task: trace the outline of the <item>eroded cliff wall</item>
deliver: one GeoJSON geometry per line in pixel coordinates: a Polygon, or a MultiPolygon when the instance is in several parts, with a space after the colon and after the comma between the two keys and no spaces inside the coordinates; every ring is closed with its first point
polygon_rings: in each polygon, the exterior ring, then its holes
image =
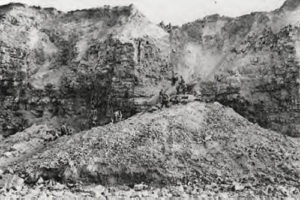
{"type": "Polygon", "coordinates": [[[1,72],[1,98],[0,133],[6,136],[17,132],[33,124],[47,123],[57,128],[65,122],[76,130],[83,130],[110,122],[113,112],[120,110],[126,118],[148,107],[148,101],[159,92],[161,84],[168,82],[169,70],[169,43],[168,34],[163,30],[149,21],[139,12],[133,6],[117,7],[112,8],[108,7],[64,13],[51,9],[45,9],[18,4],[11,4],[1,8],[0,66],[1,72]],[[141,26],[141,30],[136,29],[141,26]]]}
{"type": "Polygon", "coordinates": [[[233,108],[246,118],[263,126],[293,136],[299,136],[300,117],[299,112],[299,81],[300,37],[298,20],[300,15],[299,1],[289,0],[279,9],[272,12],[254,13],[236,18],[232,18],[214,15],[177,27],[161,27],[152,23],[133,6],[117,7],[112,8],[108,7],[64,13],[51,8],[30,7],[22,4],[11,4],[0,7],[0,72],[0,135],[11,135],[33,124],[50,124],[57,128],[65,122],[76,130],[83,130],[110,122],[113,112],[119,109],[126,118],[144,110],[157,103],[159,90],[170,88],[173,70],[183,77],[189,85],[195,85],[194,90],[201,91],[203,98],[218,101],[233,108]]]}
{"type": "Polygon", "coordinates": [[[172,30],[171,34],[172,50],[171,58],[179,74],[183,74],[190,83],[199,82],[198,89],[201,90],[202,94],[210,99],[216,100],[228,106],[232,107],[238,112],[251,121],[259,123],[263,127],[270,128],[292,136],[299,136],[299,61],[299,27],[294,17],[299,16],[299,2],[292,7],[288,6],[295,1],[287,1],[282,8],[270,13],[254,13],[236,18],[231,18],[214,15],[205,18],[172,30]]]}

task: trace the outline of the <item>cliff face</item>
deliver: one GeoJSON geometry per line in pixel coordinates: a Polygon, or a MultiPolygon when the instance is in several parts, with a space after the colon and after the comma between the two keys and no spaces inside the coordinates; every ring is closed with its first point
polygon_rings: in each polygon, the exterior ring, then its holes
{"type": "Polygon", "coordinates": [[[228,18],[215,15],[184,25],[179,29],[175,29],[171,34],[171,38],[173,46],[171,58],[179,73],[184,74],[185,78],[191,82],[196,82],[200,79],[200,83],[198,86],[204,96],[220,102],[233,108],[238,112],[251,121],[256,122],[265,127],[273,129],[292,136],[300,136],[299,129],[299,45],[300,34],[296,19],[300,12],[297,1],[287,1],[282,8],[270,13],[254,13],[236,18],[228,18]]]}
{"type": "Polygon", "coordinates": [[[280,9],[267,13],[254,13],[236,18],[222,17],[218,15],[213,15],[179,27],[160,27],[150,22],[138,11],[133,6],[117,7],[112,8],[108,7],[64,13],[51,8],[28,7],[22,4],[11,4],[0,7],[0,73],[0,135],[11,135],[33,124],[47,123],[57,127],[65,122],[76,130],[82,130],[108,123],[114,111],[121,110],[125,118],[143,110],[156,103],[159,90],[170,88],[170,79],[174,69],[191,85],[196,85],[195,90],[200,90],[203,96],[230,106],[246,118],[263,126],[293,136],[300,136],[298,131],[300,123],[299,106],[299,81],[300,37],[298,23],[300,15],[299,1],[289,0],[280,9]]]}
{"type": "Polygon", "coordinates": [[[158,27],[150,22],[132,6],[111,8],[107,7],[103,8],[62,13],[53,9],[43,9],[36,7],[30,7],[20,4],[11,4],[0,8],[1,18],[0,27],[1,31],[0,44],[1,95],[0,134],[5,135],[10,135],[27,127],[34,123],[47,123],[57,126],[65,122],[77,130],[82,130],[109,122],[113,112],[120,109],[123,113],[124,117],[128,117],[141,110],[146,106],[145,101],[160,90],[158,86],[168,75],[167,71],[169,61],[168,34],[158,27]],[[138,26],[142,30],[137,30],[138,26]]]}

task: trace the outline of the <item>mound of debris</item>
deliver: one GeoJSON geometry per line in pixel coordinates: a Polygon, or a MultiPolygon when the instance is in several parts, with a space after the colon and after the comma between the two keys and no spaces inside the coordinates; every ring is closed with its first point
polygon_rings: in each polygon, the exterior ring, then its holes
{"type": "Polygon", "coordinates": [[[41,178],[45,180],[54,180],[64,183],[83,183],[88,184],[95,183],[108,186],[125,185],[131,187],[136,184],[144,183],[154,186],[185,184],[193,184],[200,188],[215,187],[223,191],[229,191],[247,188],[260,188],[266,186],[274,186],[279,185],[299,187],[300,165],[300,149],[298,144],[280,134],[260,128],[258,125],[251,123],[230,109],[217,103],[209,104],[193,102],[186,105],[180,105],[150,113],[143,113],[121,122],[100,127],[68,137],[62,137],[51,143],[41,152],[32,157],[17,164],[13,169],[29,183],[35,183],[41,178]]]}
{"type": "Polygon", "coordinates": [[[25,159],[34,156],[38,152],[42,151],[46,145],[47,145],[51,142],[55,142],[59,137],[62,137],[67,134],[62,134],[62,130],[57,129],[53,127],[50,127],[46,125],[34,125],[22,132],[18,132],[18,133],[6,139],[2,139],[1,143],[0,154],[0,166],[3,168],[12,165],[12,164],[20,162],[25,159]]]}

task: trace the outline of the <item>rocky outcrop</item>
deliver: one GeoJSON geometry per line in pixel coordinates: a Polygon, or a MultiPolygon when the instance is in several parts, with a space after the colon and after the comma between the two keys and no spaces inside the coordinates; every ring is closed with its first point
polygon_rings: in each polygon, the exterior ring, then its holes
{"type": "Polygon", "coordinates": [[[299,136],[299,67],[299,27],[294,20],[298,9],[286,9],[286,7],[297,1],[289,1],[280,9],[270,13],[254,13],[236,18],[222,17],[218,15],[209,16],[203,19],[184,25],[179,29],[174,29],[170,36],[173,43],[172,61],[176,67],[178,72],[184,75],[187,80],[192,83],[201,80],[198,86],[205,98],[218,101],[233,108],[239,113],[251,121],[256,122],[263,126],[291,136],[299,136]]]}
{"type": "Polygon", "coordinates": [[[158,93],[160,85],[168,76],[169,61],[168,34],[157,26],[151,23],[132,6],[111,8],[107,7],[96,9],[76,11],[64,13],[51,9],[44,9],[37,7],[31,7],[21,4],[11,4],[0,8],[2,16],[0,25],[1,33],[0,45],[1,95],[0,133],[5,136],[13,134],[33,124],[47,123],[57,127],[61,124],[65,123],[77,130],[82,130],[108,123],[114,111],[120,110],[126,118],[147,107],[147,100],[158,93]],[[143,31],[137,30],[138,26],[143,27],[143,31]]]}
{"type": "Polygon", "coordinates": [[[259,123],[263,127],[271,128],[279,132],[285,133],[291,136],[299,136],[298,129],[298,117],[299,107],[298,103],[299,95],[299,64],[296,55],[295,48],[295,44],[293,36],[297,35],[298,29],[288,26],[281,29],[278,33],[274,33],[270,30],[266,30],[258,36],[249,37],[232,56],[236,61],[226,60],[223,65],[220,71],[216,73],[217,99],[227,105],[229,105],[252,121],[259,123]],[[226,66],[234,65],[239,67],[229,69],[228,67],[222,68],[226,66]]]}

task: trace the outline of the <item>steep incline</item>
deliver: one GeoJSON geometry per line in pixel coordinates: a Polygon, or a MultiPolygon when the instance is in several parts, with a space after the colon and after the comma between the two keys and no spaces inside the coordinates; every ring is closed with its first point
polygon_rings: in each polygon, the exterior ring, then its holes
{"type": "Polygon", "coordinates": [[[280,134],[260,128],[246,120],[232,110],[217,103],[209,104],[195,102],[185,105],[180,105],[161,111],[141,114],[132,117],[122,122],[92,129],[69,137],[63,137],[50,145],[40,153],[14,166],[15,170],[21,174],[27,176],[27,181],[36,181],[40,176],[46,179],[55,179],[59,181],[93,183],[108,185],[131,185],[142,182],[155,185],[175,184],[181,182],[185,184],[194,182],[200,187],[212,184],[216,184],[225,190],[231,190],[232,182],[249,183],[255,187],[261,187],[265,185],[298,185],[300,176],[299,146],[290,139],[280,134]]]}
{"type": "Polygon", "coordinates": [[[209,16],[201,20],[186,24],[179,28],[174,29],[171,33],[171,38],[173,51],[171,57],[173,63],[176,67],[178,72],[184,76],[191,83],[201,80],[198,89],[202,91],[202,94],[233,108],[238,112],[251,121],[258,123],[264,127],[273,129],[292,136],[300,136],[299,129],[300,122],[299,107],[299,49],[300,33],[299,22],[300,12],[299,1],[295,0],[289,0],[279,9],[273,12],[267,13],[262,12],[258,13],[254,13],[236,18],[222,17],[218,15],[209,16]]]}
{"type": "Polygon", "coordinates": [[[158,93],[160,85],[164,83],[164,79],[169,76],[168,71],[169,56],[168,35],[164,30],[148,21],[145,17],[132,6],[83,10],[64,13],[49,8],[29,7],[22,4],[11,4],[0,7],[1,17],[0,30],[1,34],[0,41],[0,69],[1,73],[0,80],[0,112],[0,134],[9,135],[24,129],[34,123],[47,123],[56,126],[65,122],[76,130],[82,130],[109,122],[113,112],[120,109],[123,113],[124,117],[128,117],[147,106],[145,102],[154,95],[158,93]]]}

